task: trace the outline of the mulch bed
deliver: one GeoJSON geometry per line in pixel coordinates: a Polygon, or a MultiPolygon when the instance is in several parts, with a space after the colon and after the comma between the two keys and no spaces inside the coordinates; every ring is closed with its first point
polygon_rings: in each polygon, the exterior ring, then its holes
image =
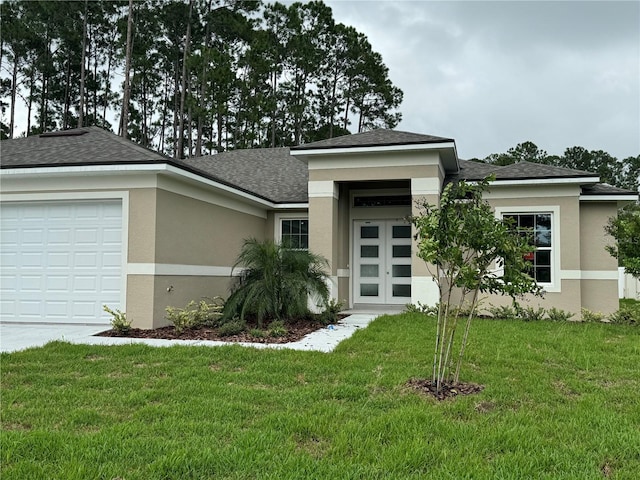
{"type": "Polygon", "coordinates": [[[445,400],[460,395],[469,395],[481,392],[484,388],[484,386],[479,384],[459,382],[455,384],[446,382],[443,383],[439,393],[437,390],[435,382],[429,379],[410,379],[407,383],[408,386],[424,394],[440,400],[445,400]]]}
{"type": "MultiPolygon", "coordinates": [[[[275,337],[268,336],[268,324],[265,323],[265,337],[254,337],[249,333],[251,329],[257,328],[257,323],[248,320],[246,330],[236,335],[226,336],[221,336],[216,328],[204,327],[193,329],[186,329],[178,333],[173,326],[169,326],[153,329],[146,329],[132,328],[125,334],[121,334],[113,330],[109,330],[96,334],[96,336],[111,337],[191,340],[209,340],[229,342],[237,342],[283,344],[298,341],[308,334],[328,326],[315,320],[305,319],[286,322],[287,335],[275,337]]],[[[344,318],[344,314],[339,317],[344,318]]]]}

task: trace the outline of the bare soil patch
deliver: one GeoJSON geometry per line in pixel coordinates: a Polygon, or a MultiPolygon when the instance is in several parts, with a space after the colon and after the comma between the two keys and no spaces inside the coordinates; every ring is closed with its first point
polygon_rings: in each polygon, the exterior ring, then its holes
{"type": "Polygon", "coordinates": [[[455,397],[459,395],[469,395],[481,392],[485,386],[477,384],[461,382],[457,383],[452,383],[444,382],[441,386],[440,392],[437,390],[435,382],[430,379],[410,379],[407,383],[408,386],[424,394],[440,400],[444,400],[455,397]]]}

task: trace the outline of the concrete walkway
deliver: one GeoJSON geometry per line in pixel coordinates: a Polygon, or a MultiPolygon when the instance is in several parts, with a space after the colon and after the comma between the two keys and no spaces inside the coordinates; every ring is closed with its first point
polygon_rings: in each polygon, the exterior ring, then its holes
{"type": "Polygon", "coordinates": [[[30,348],[42,346],[52,341],[58,340],[76,344],[105,345],[115,345],[144,344],[161,347],[178,345],[195,346],[217,346],[235,344],[257,348],[289,349],[326,352],[332,351],[341,341],[350,337],[356,330],[364,328],[383,312],[374,313],[354,313],[345,318],[334,325],[330,325],[307,335],[299,341],[283,344],[244,343],[200,340],[173,340],[106,337],[97,337],[93,335],[109,329],[111,325],[100,325],[96,326],[76,325],[14,324],[0,323],[0,352],[13,352],[30,348]]]}

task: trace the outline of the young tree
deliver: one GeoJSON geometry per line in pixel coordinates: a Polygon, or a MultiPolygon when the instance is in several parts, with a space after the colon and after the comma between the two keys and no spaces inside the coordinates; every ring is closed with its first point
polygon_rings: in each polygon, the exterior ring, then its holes
{"type": "Polygon", "coordinates": [[[624,267],[627,272],[636,278],[640,278],[640,205],[636,203],[625,206],[619,210],[617,216],[610,218],[608,223],[605,227],[605,231],[615,239],[615,245],[610,245],[605,247],[608,252],[619,260],[619,265],[624,267]]]}
{"type": "Polygon", "coordinates": [[[532,250],[525,237],[514,232],[508,223],[495,217],[489,205],[482,197],[492,178],[488,178],[476,184],[462,182],[446,185],[438,206],[424,202],[419,203],[421,214],[412,218],[419,239],[417,255],[425,261],[438,287],[440,296],[435,343],[432,380],[439,394],[444,384],[456,384],[459,378],[460,369],[473,315],[477,307],[480,293],[505,294],[514,297],[527,293],[542,294],[534,279],[525,273],[527,264],[523,256],[532,250]],[[464,302],[471,295],[471,303],[458,353],[456,368],[452,371],[454,356],[453,350],[460,313],[464,302]]]}

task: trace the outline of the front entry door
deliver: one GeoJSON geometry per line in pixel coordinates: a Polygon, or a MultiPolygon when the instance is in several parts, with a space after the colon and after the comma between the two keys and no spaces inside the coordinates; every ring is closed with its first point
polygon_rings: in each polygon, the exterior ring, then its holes
{"type": "Polygon", "coordinates": [[[395,304],[400,305],[411,302],[411,225],[406,222],[395,220],[354,221],[354,297],[355,303],[387,304],[395,304]]]}

